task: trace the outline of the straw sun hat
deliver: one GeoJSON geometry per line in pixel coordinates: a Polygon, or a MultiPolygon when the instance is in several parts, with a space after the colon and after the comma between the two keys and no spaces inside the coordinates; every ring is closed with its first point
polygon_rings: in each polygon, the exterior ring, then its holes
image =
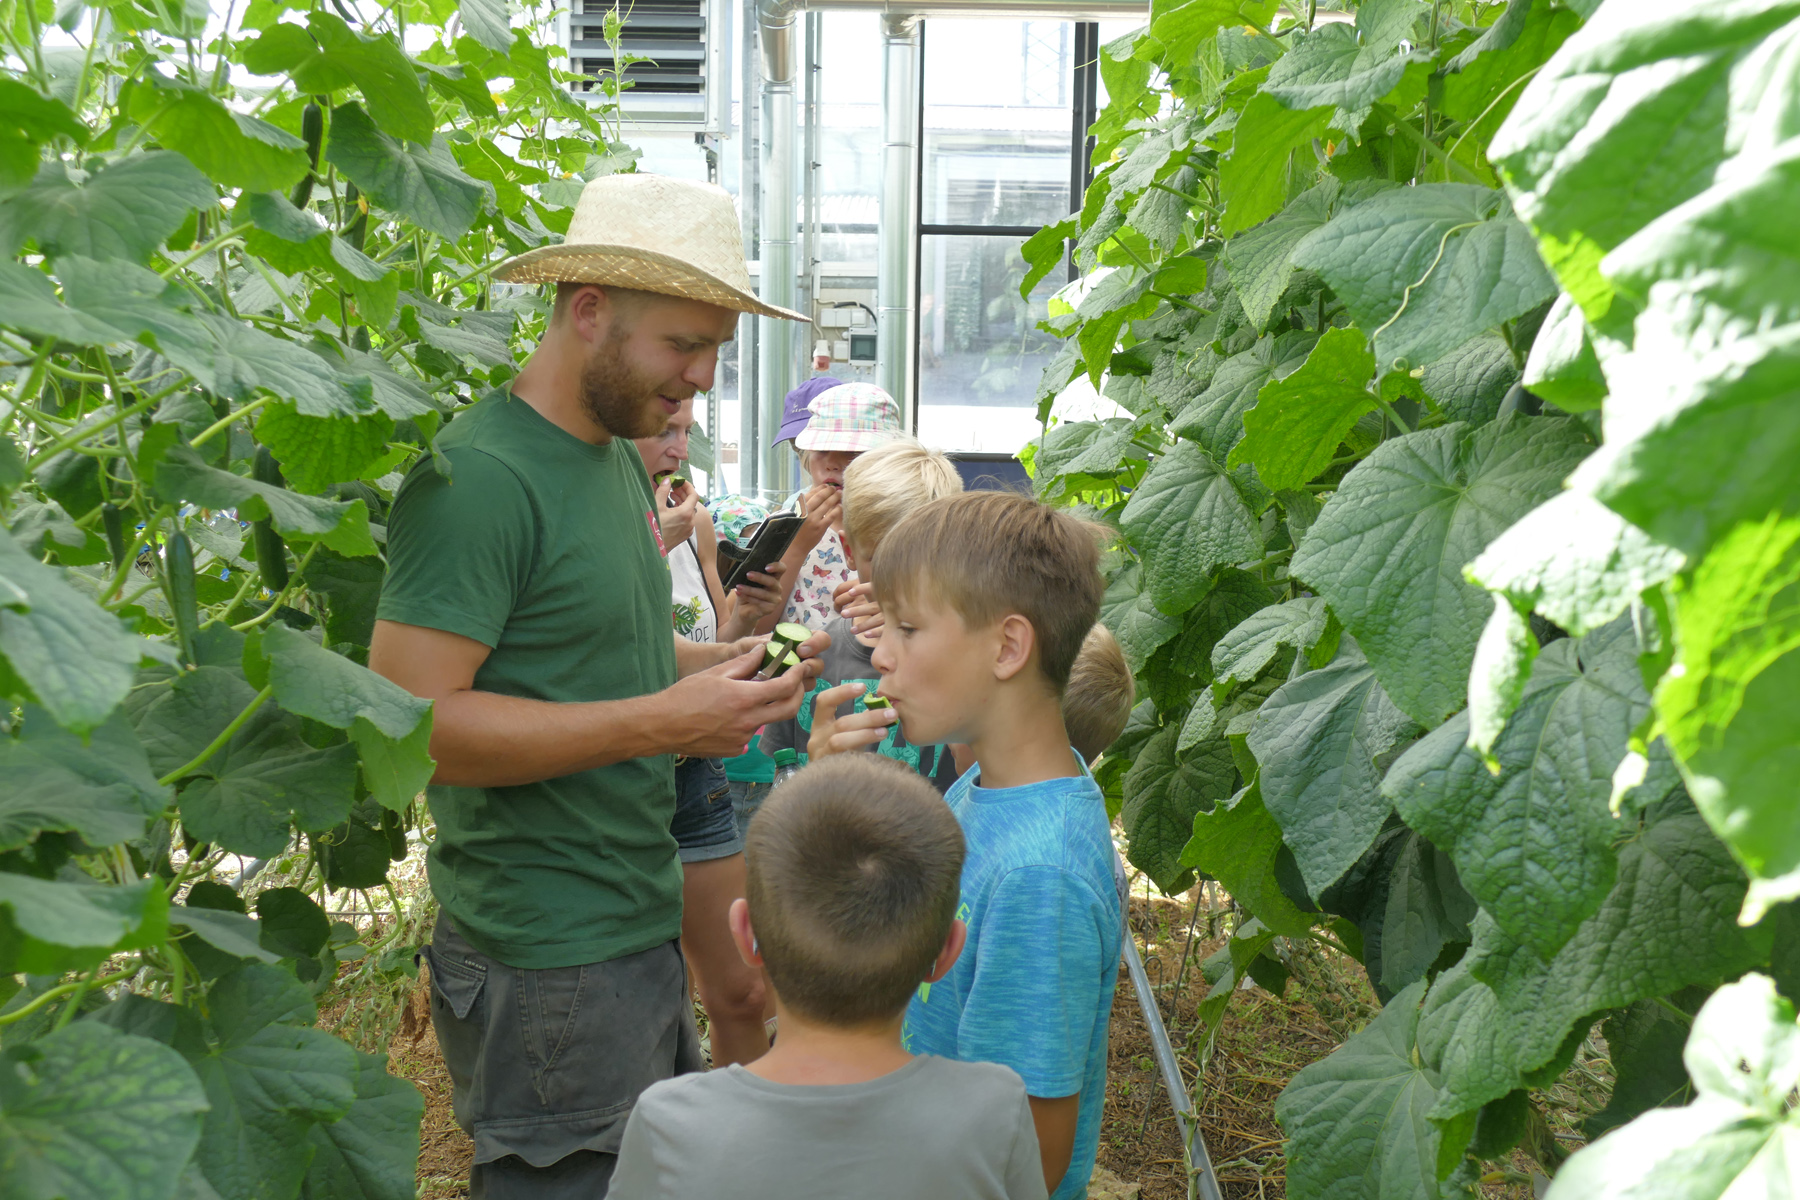
{"type": "Polygon", "coordinates": [[[502,262],[494,269],[494,279],[514,283],[576,282],[618,286],[697,300],[740,312],[807,321],[803,314],[761,302],[754,294],[743,254],[742,234],[731,196],[718,186],[650,174],[619,174],[594,179],[583,188],[563,243],[540,247],[502,262]]]}

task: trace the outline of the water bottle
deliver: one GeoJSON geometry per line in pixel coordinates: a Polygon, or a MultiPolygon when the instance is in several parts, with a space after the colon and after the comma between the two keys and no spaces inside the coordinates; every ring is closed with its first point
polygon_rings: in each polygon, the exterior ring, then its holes
{"type": "Polygon", "coordinates": [[[773,757],[775,768],[773,786],[778,787],[800,770],[797,750],[790,748],[781,748],[774,751],[773,757]]]}

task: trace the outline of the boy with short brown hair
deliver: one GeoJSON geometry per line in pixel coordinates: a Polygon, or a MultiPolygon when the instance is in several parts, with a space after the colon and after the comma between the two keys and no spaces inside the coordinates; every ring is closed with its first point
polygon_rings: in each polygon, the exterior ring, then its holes
{"type": "MultiPolygon", "coordinates": [[[[1096,539],[1084,524],[1023,496],[981,491],[934,501],[889,530],[875,557],[872,576],[886,625],[872,661],[909,740],[922,743],[965,742],[977,761],[945,796],[968,841],[959,914],[968,926],[968,949],[943,979],[920,988],[907,1011],[907,1049],[1010,1066],[1023,1078],[1029,1095],[1048,1187],[1059,1200],[1083,1196],[1094,1163],[1104,1099],[1108,1021],[1120,955],[1122,926],[1110,829],[1102,795],[1071,746],[1062,711],[1064,688],[1098,613],[1102,591],[1096,539]]],[[[850,737],[873,734],[878,716],[861,714],[835,722],[850,737]]]]}
{"type": "Polygon", "coordinates": [[[1063,701],[1063,715],[1072,746],[1090,764],[1118,739],[1129,719],[1135,699],[1135,682],[1115,637],[1105,625],[1097,623],[1090,629],[1073,666],[1063,701]]]}
{"type": "Polygon", "coordinates": [[[730,916],[733,937],[745,961],[766,971],[780,1015],[780,1038],[755,1063],[669,1079],[644,1091],[626,1127],[610,1194],[618,1200],[728,1196],[736,1200],[785,1200],[853,1194],[861,1200],[914,1200],[918,1197],[1041,1200],[1046,1195],[1031,1115],[1019,1077],[1003,1067],[909,1054],[901,1044],[902,1020],[914,989],[941,979],[962,947],[964,929],[955,917],[964,846],[956,821],[930,786],[897,764],[869,755],[842,755],[805,769],[775,790],[749,827],[747,897],[734,902],[730,916]]]}
{"type": "MultiPolygon", "coordinates": [[[[856,592],[843,607],[845,615],[824,625],[832,644],[820,657],[820,674],[795,718],[770,724],[763,733],[761,746],[769,755],[784,747],[798,750],[802,763],[809,757],[819,695],[830,692],[823,705],[828,724],[834,713],[846,716],[865,711],[866,699],[875,692],[880,677],[871,660],[879,633],[857,633],[863,625],[848,618],[876,606],[855,604],[872,590],[867,586],[872,559],[889,530],[926,503],[962,492],[961,477],[947,456],[907,436],[890,441],[860,456],[845,472],[843,490],[844,538],[850,566],[861,575],[856,592]]],[[[908,765],[944,793],[960,774],[949,746],[921,744],[903,734],[899,726],[890,722],[862,741],[880,755],[908,765]]]]}

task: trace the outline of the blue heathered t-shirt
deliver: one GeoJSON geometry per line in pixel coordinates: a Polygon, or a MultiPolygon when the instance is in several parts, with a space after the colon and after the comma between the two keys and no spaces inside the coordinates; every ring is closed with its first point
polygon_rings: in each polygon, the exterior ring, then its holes
{"type": "Polygon", "coordinates": [[[1078,1123],[1070,1165],[1052,1200],[1083,1197],[1095,1162],[1103,1112],[1109,1017],[1121,952],[1122,918],[1113,872],[1114,850],[1102,792],[1087,773],[1009,789],[980,788],[978,763],[952,785],[945,799],[961,823],[967,846],[958,917],[968,925],[967,945],[945,979],[921,986],[907,1009],[902,1042],[911,1053],[1004,1064],[1022,1077],[1029,1095],[1052,1099],[1080,1092],[1078,1123]]]}

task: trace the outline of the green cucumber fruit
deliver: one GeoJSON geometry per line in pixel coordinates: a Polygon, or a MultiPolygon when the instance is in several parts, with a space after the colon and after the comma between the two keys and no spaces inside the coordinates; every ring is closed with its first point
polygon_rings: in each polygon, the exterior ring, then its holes
{"type": "Polygon", "coordinates": [[[295,186],[289,200],[297,208],[305,208],[310,201],[315,181],[315,174],[319,159],[324,132],[324,118],[322,110],[315,100],[305,106],[302,115],[302,134],[308,153],[310,165],[308,173],[295,186]]]}
{"type": "MultiPolygon", "coordinates": [[[[274,529],[270,520],[265,519],[252,522],[253,544],[257,565],[262,577],[263,586],[278,595],[287,588],[290,576],[284,542],[280,534],[274,529]]],[[[267,446],[259,446],[253,460],[252,475],[257,482],[278,487],[286,486],[279,467],[267,446]]]]}
{"type": "Polygon", "coordinates": [[[891,701],[886,697],[879,694],[871,694],[864,697],[864,706],[866,710],[886,710],[891,709],[891,701]]]}
{"type": "Polygon", "coordinates": [[[184,534],[178,531],[168,536],[164,561],[167,592],[182,660],[190,666],[197,665],[195,650],[198,634],[198,616],[194,556],[191,544],[184,534]]]}
{"type": "Polygon", "coordinates": [[[123,563],[127,549],[124,534],[123,511],[115,504],[108,502],[103,505],[101,510],[104,533],[111,555],[111,563],[115,570],[123,563]]]}

